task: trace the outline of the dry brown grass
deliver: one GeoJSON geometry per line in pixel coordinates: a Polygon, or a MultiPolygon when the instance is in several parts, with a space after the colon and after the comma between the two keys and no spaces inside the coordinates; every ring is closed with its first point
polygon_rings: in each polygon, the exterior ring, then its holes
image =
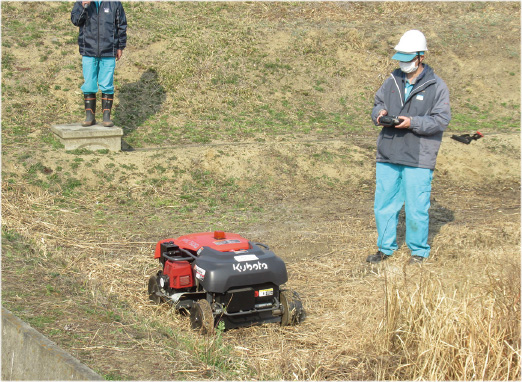
{"type": "MultiPolygon", "coordinates": [[[[389,380],[517,380],[520,375],[520,262],[516,257],[518,228],[515,224],[508,228],[514,241],[508,245],[515,252],[488,250],[484,251],[482,242],[466,247],[476,255],[452,261],[451,254],[455,249],[448,240],[443,251],[439,251],[437,259],[424,266],[406,266],[407,253],[400,251],[390,264],[370,270],[360,265],[360,255],[341,249],[350,241],[360,244],[361,237],[355,232],[363,227],[353,226],[353,231],[346,226],[327,225],[318,231],[325,232],[325,241],[339,243],[331,253],[318,256],[310,253],[291,266],[291,284],[304,295],[309,314],[307,321],[299,328],[281,331],[275,329],[255,328],[233,340],[249,349],[244,352],[251,358],[260,358],[267,369],[280,369],[284,379],[315,380],[341,380],[366,379],[389,380]],[[246,337],[254,337],[249,344],[245,344],[246,337]],[[273,349],[269,357],[265,356],[267,349],[273,349]]],[[[491,249],[498,243],[494,233],[486,234],[484,240],[494,244],[491,249]]],[[[364,246],[356,247],[364,252],[364,246]]]]}
{"type": "MultiPolygon", "coordinates": [[[[282,199],[272,198],[268,214],[278,213],[272,222],[232,222],[244,236],[266,243],[287,262],[290,288],[300,292],[308,317],[300,326],[281,328],[271,325],[229,331],[211,339],[191,333],[188,320],[165,306],[150,305],[145,292],[148,278],[158,267],[151,254],[156,240],[165,232],[156,219],[144,225],[135,217],[127,221],[136,211],[105,203],[108,213],[117,213],[119,224],[94,220],[102,194],[111,192],[111,200],[120,200],[133,187],[140,187],[138,201],[149,209],[142,216],[163,212],[148,205],[151,196],[168,192],[166,188],[149,189],[145,184],[119,188],[105,188],[92,183],[87,188],[101,187],[102,192],[86,192],[69,209],[56,202],[56,195],[19,179],[2,185],[3,228],[20,234],[23,242],[33,249],[13,259],[9,240],[3,248],[3,286],[17,295],[3,299],[14,306],[24,301],[25,317],[49,316],[55,321],[38,328],[84,361],[108,375],[130,376],[134,379],[161,378],[196,380],[222,379],[293,380],[517,380],[520,376],[520,244],[519,203],[516,190],[494,186],[484,177],[483,183],[461,182],[455,172],[435,183],[434,197],[439,201],[432,212],[440,222],[434,233],[432,259],[424,266],[406,266],[409,254],[404,246],[383,267],[367,267],[363,257],[374,250],[375,229],[368,213],[371,209],[371,193],[348,185],[341,194],[322,189],[291,191],[297,184],[284,179],[272,180],[282,199]],[[37,294],[47,287],[60,292],[37,294]],[[97,311],[97,315],[86,315],[84,308],[97,311]],[[461,184],[466,184],[466,198],[462,198],[461,184]],[[75,312],[73,317],[58,312],[75,312]]],[[[309,143],[293,144],[291,153],[298,165],[296,177],[314,168],[305,154],[312,150],[309,143]]],[[[170,222],[173,234],[203,229],[195,215],[194,221],[170,222]]],[[[227,163],[242,170],[242,149],[228,149],[227,163]]],[[[144,169],[154,166],[154,153],[133,154],[149,164],[144,169]]],[[[199,150],[185,150],[187,167],[199,150]]],[[[366,180],[370,167],[349,176],[366,180]]],[[[264,164],[267,174],[277,168],[276,161],[264,164]]],[[[497,151],[489,160],[503,161],[505,156],[497,151]]],[[[255,146],[249,145],[248,154],[254,155],[255,146]]],[[[448,158],[460,163],[448,149],[448,158]]],[[[360,153],[356,150],[351,154],[358,160],[360,153]]],[[[343,164],[334,160],[328,167],[343,164]]],[[[113,160],[128,161],[124,155],[113,160]]],[[[513,176],[505,174],[502,183],[513,176]]]]}
{"type": "Polygon", "coordinates": [[[386,283],[386,319],[379,337],[387,351],[397,356],[400,361],[398,365],[389,365],[385,375],[386,379],[469,380],[514,380],[520,377],[520,309],[519,290],[520,282],[520,261],[501,259],[494,270],[486,270],[485,281],[473,274],[461,274],[458,285],[448,288],[440,276],[429,272],[423,272],[413,279],[405,280],[401,283],[393,281],[386,283]],[[490,274],[500,269],[505,270],[501,276],[490,274]]]}

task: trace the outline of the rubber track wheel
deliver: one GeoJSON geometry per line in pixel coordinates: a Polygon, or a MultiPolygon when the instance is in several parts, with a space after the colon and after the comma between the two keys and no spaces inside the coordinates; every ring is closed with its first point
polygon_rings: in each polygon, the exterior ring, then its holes
{"type": "Polygon", "coordinates": [[[198,300],[190,310],[190,314],[191,328],[195,330],[199,330],[201,334],[208,334],[210,335],[214,333],[214,318],[212,310],[209,301],[202,299],[198,300]]]}
{"type": "Polygon", "coordinates": [[[305,317],[305,312],[303,308],[302,303],[299,296],[297,292],[290,290],[284,290],[280,292],[280,301],[283,306],[284,312],[281,321],[281,326],[296,325],[303,321],[305,317]]]}
{"type": "Polygon", "coordinates": [[[152,275],[149,279],[148,285],[148,289],[149,299],[156,304],[160,304],[161,302],[161,298],[160,296],[156,294],[156,292],[160,292],[159,287],[157,280],[157,275],[152,275]]]}

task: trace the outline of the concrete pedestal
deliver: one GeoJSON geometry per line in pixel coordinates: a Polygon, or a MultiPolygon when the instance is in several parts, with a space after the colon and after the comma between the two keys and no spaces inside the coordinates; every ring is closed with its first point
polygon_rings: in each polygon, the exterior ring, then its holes
{"type": "Polygon", "coordinates": [[[72,150],[84,148],[90,150],[96,150],[107,149],[111,151],[121,151],[121,138],[123,135],[123,130],[120,128],[115,126],[111,127],[105,127],[101,125],[96,125],[85,127],[81,126],[81,123],[73,123],[75,124],[54,125],[51,127],[51,131],[56,134],[62,144],[64,144],[66,150],[72,150]]]}

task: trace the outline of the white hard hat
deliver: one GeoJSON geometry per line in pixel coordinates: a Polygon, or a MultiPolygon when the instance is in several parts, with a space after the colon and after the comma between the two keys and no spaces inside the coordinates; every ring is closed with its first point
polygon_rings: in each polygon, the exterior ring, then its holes
{"type": "Polygon", "coordinates": [[[395,50],[399,52],[408,53],[414,53],[427,51],[427,44],[426,39],[423,33],[418,30],[409,30],[403,34],[403,35],[400,39],[399,43],[395,46],[395,50]]]}

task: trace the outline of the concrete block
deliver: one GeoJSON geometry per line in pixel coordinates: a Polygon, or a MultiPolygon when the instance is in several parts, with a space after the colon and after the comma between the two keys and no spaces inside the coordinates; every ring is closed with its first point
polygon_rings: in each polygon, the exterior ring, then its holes
{"type": "Polygon", "coordinates": [[[1,356],[1,381],[12,380],[58,380],[62,381],[69,380],[105,380],[92,370],[37,331],[14,315],[2,306],[2,333],[1,356]]]}
{"type": "Polygon", "coordinates": [[[121,151],[121,138],[123,135],[123,130],[119,127],[105,127],[101,125],[96,125],[85,127],[81,126],[81,123],[74,123],[74,124],[52,125],[51,130],[59,139],[62,144],[64,144],[66,150],[72,150],[84,148],[90,150],[94,150],[107,149],[111,151],[121,151]]]}

